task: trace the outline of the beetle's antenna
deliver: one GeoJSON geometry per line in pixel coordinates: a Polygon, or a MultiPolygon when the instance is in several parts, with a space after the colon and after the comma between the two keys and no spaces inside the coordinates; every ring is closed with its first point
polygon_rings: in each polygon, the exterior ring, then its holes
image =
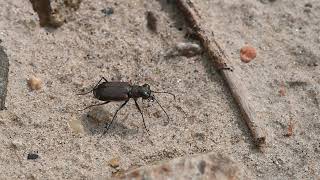
{"type": "Polygon", "coordinates": [[[161,105],[157,99],[153,96],[153,98],[161,108],[164,112],[166,115],[168,119],[168,123],[170,119],[167,113],[161,105]]]}
{"type": "Polygon", "coordinates": [[[163,93],[172,95],[174,99],[176,99],[175,95],[173,93],[167,92],[162,92],[154,91],[150,91],[153,93],[163,93]]]}

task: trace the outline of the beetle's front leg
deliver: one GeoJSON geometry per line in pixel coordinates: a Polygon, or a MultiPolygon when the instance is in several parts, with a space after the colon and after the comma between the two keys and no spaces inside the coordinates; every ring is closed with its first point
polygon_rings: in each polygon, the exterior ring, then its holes
{"type": "Polygon", "coordinates": [[[117,115],[118,111],[124,107],[127,103],[129,100],[129,99],[125,101],[116,111],[110,123],[106,125],[105,129],[106,127],[106,131],[102,134],[106,134],[113,122],[117,115]]]}
{"type": "Polygon", "coordinates": [[[137,99],[134,99],[135,103],[136,106],[138,110],[142,116],[144,126],[147,131],[148,133],[149,131],[146,126],[143,114],[137,102],[137,99]]]}

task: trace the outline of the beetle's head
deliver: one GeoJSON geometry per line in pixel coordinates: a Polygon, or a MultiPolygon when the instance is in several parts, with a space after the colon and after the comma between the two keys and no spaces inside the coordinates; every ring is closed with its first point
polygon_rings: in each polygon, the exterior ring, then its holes
{"type": "Polygon", "coordinates": [[[150,86],[147,84],[145,84],[141,86],[140,92],[142,99],[147,99],[151,97],[151,93],[150,86]]]}

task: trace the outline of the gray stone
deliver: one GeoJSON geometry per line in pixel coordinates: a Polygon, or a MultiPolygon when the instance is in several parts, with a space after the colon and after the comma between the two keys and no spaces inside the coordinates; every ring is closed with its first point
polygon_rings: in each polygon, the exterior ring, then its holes
{"type": "Polygon", "coordinates": [[[5,108],[5,102],[7,91],[8,78],[9,66],[9,60],[6,53],[5,52],[2,46],[0,46],[0,110],[6,109],[5,108]]]}
{"type": "Polygon", "coordinates": [[[163,162],[157,165],[148,166],[139,168],[125,173],[117,179],[142,179],[146,180],[163,179],[181,179],[186,180],[191,179],[196,180],[198,179],[223,180],[248,179],[243,168],[244,167],[230,159],[230,158],[226,156],[221,154],[210,153],[208,154],[181,158],[177,158],[167,162],[163,162]]]}

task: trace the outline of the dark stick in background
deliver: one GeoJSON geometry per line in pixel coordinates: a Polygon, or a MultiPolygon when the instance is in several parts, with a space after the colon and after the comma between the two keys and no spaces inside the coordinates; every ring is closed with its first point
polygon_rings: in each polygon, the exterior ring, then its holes
{"type": "Polygon", "coordinates": [[[221,73],[228,85],[234,98],[238,105],[242,114],[244,120],[250,130],[256,145],[260,148],[266,144],[266,138],[264,130],[261,127],[257,118],[256,112],[248,100],[248,96],[246,88],[242,84],[236,73],[236,71],[232,69],[231,63],[211,33],[211,31],[207,30],[201,26],[199,13],[195,8],[191,0],[176,0],[176,4],[181,11],[194,32],[196,36],[200,41],[203,47],[207,53],[210,59],[221,73]]]}
{"type": "Polygon", "coordinates": [[[9,66],[9,61],[7,56],[2,46],[0,46],[0,110],[6,109],[5,108],[5,102],[7,91],[8,78],[9,66]]]}

